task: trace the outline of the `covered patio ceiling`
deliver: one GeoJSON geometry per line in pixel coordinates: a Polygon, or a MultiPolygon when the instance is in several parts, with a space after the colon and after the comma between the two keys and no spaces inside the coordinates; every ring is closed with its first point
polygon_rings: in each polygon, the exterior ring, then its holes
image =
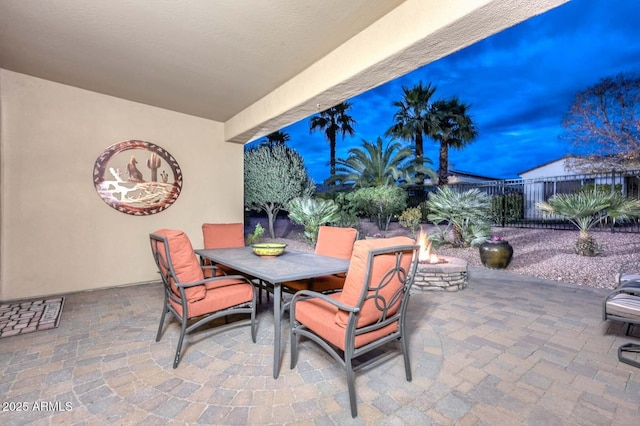
{"type": "Polygon", "coordinates": [[[107,0],[77,1],[5,0],[0,3],[0,67],[52,81],[224,123],[226,141],[246,143],[395,78],[531,17],[564,3],[569,0],[360,0],[235,0],[177,0],[147,1],[107,0]]]}

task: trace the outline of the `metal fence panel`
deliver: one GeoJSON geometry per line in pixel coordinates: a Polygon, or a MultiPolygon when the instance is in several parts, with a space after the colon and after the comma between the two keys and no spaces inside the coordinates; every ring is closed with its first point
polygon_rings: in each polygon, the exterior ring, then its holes
{"type": "MultiPolygon", "coordinates": [[[[536,206],[537,202],[546,201],[554,195],[574,193],[578,191],[597,191],[602,190],[619,192],[630,198],[640,199],[640,169],[635,170],[615,171],[604,173],[580,174],[532,179],[495,180],[471,183],[462,183],[449,186],[455,190],[464,191],[475,188],[485,193],[491,197],[491,207],[493,219],[496,225],[508,227],[558,229],[575,229],[575,225],[560,217],[551,217],[542,213],[536,206]]],[[[616,223],[606,222],[599,225],[593,230],[602,231],[640,233],[640,220],[636,219],[625,223],[616,223]]],[[[416,206],[428,199],[428,194],[436,190],[436,186],[413,186],[408,188],[409,206],[416,206]]]]}

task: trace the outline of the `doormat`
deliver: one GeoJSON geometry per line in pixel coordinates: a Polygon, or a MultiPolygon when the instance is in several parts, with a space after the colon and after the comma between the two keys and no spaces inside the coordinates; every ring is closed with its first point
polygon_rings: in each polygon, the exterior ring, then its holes
{"type": "Polygon", "coordinates": [[[52,329],[58,327],[64,302],[64,297],[52,298],[6,304],[0,304],[0,338],[23,334],[41,330],[52,329]]]}

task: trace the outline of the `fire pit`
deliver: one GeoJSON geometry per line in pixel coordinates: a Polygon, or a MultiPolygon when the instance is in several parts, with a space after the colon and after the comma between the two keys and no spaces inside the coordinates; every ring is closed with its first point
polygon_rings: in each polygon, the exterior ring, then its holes
{"type": "Polygon", "coordinates": [[[445,256],[438,256],[432,253],[432,246],[425,232],[421,231],[417,241],[420,246],[420,251],[418,268],[412,289],[415,291],[447,291],[452,292],[464,289],[467,285],[467,262],[463,259],[445,256]]]}

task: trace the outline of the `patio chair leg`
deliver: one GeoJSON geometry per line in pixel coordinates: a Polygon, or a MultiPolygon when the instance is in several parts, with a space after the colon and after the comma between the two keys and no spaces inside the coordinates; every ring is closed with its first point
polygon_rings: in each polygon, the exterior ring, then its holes
{"type": "MultiPolygon", "coordinates": [[[[297,334],[292,331],[290,333],[291,342],[290,369],[294,369],[297,363],[298,357],[298,350],[297,343],[298,339],[296,335],[297,334]]],[[[293,324],[292,327],[293,329],[293,324]]]]}
{"type": "Polygon", "coordinates": [[[349,396],[352,419],[357,417],[357,404],[355,390],[355,377],[352,364],[352,360],[350,358],[345,360],[345,364],[347,376],[347,380],[349,396]]]}
{"type": "Polygon", "coordinates": [[[403,337],[400,340],[402,350],[404,359],[405,370],[406,376],[407,381],[410,382],[412,381],[412,375],[410,365],[409,353],[408,348],[407,339],[403,337]]]}
{"type": "Polygon", "coordinates": [[[623,356],[623,352],[640,353],[640,345],[638,344],[628,343],[623,345],[618,348],[618,357],[619,361],[630,365],[635,367],[640,368],[640,361],[623,356]]]}
{"type": "Polygon", "coordinates": [[[256,343],[257,332],[256,313],[256,291],[258,291],[255,287],[253,288],[254,294],[253,300],[252,302],[252,306],[253,308],[251,312],[251,333],[252,343],[256,343]]]}
{"type": "Polygon", "coordinates": [[[186,332],[186,325],[187,325],[186,321],[183,321],[181,327],[181,331],[179,339],[177,346],[176,354],[174,359],[173,368],[176,369],[180,361],[181,355],[181,351],[183,344],[184,339],[186,332]]]}
{"type": "Polygon", "coordinates": [[[161,335],[165,318],[166,314],[168,311],[168,309],[166,307],[166,302],[164,307],[163,305],[163,309],[159,325],[158,330],[156,337],[156,342],[159,342],[161,338],[161,335]]]}

